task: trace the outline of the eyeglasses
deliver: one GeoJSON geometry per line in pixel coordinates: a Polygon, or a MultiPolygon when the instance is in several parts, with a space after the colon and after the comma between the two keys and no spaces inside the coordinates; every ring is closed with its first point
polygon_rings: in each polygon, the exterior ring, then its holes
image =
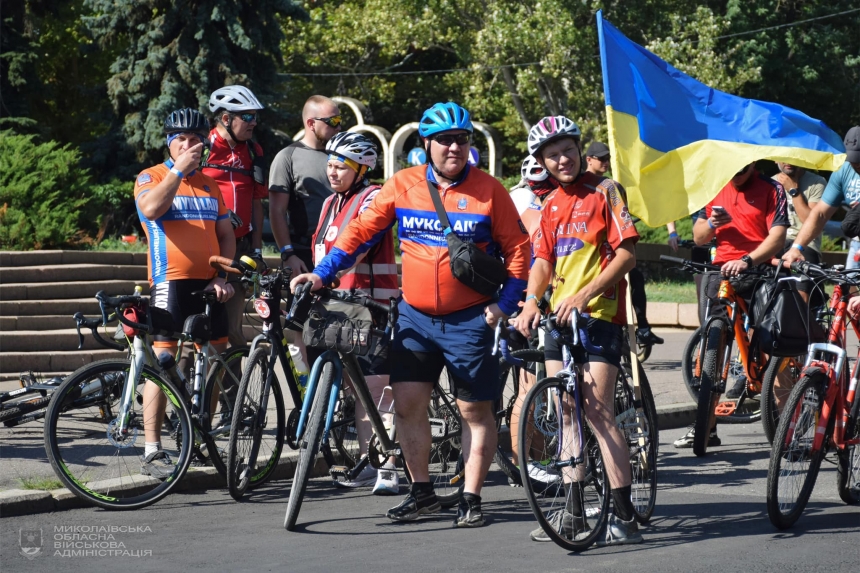
{"type": "Polygon", "coordinates": [[[257,114],[255,113],[243,113],[241,114],[237,114],[237,116],[245,122],[250,123],[256,120],[257,118],[257,114]]]}
{"type": "Polygon", "coordinates": [[[607,155],[608,156],[603,157],[591,156],[591,157],[599,162],[610,162],[611,158],[611,157],[607,155]]]}
{"type": "Polygon", "coordinates": [[[461,134],[447,134],[439,135],[433,138],[436,142],[445,147],[449,147],[456,142],[458,146],[465,146],[469,144],[471,139],[471,135],[467,133],[461,134]]]}
{"type": "Polygon", "coordinates": [[[321,121],[330,127],[334,128],[340,126],[343,120],[342,115],[337,115],[324,118],[311,118],[317,121],[321,121]]]}

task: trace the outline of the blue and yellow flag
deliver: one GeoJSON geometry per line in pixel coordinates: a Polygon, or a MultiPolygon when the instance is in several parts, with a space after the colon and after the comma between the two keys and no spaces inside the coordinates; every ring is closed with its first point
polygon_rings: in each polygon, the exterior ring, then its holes
{"type": "Polygon", "coordinates": [[[715,90],[681,72],[623,35],[598,12],[597,17],[613,176],[627,189],[630,210],[650,226],[657,226],[683,217],[705,205],[744,166],[758,159],[772,159],[808,168],[835,171],[845,160],[843,140],[822,122],[790,108],[772,103],[742,98],[715,90]]]}

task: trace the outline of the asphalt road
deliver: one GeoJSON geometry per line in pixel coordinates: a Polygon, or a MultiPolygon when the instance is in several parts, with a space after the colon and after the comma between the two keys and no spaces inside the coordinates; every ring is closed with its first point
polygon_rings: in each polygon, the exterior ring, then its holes
{"type": "Polygon", "coordinates": [[[843,505],[835,491],[835,466],[824,462],[810,505],[793,529],[781,533],[770,524],[765,509],[765,487],[769,449],[759,424],[719,427],[723,445],[701,460],[689,450],[676,450],[670,445],[683,429],[662,431],[657,506],[651,524],[643,529],[645,543],[637,546],[591,550],[573,555],[550,543],[540,544],[528,540],[528,533],[535,525],[522,489],[509,488],[494,469],[482,495],[489,525],[477,530],[460,530],[451,528],[452,512],[404,524],[391,523],[383,513],[400,499],[374,497],[367,491],[336,491],[323,479],[313,480],[299,518],[300,530],[289,534],[282,527],[289,484],[277,481],[236,504],[224,490],[172,495],[155,506],[131,513],[111,513],[96,508],[0,519],[0,570],[20,572],[58,570],[95,572],[127,567],[137,572],[178,570],[324,572],[339,570],[388,572],[511,571],[635,571],[639,572],[746,571],[857,571],[860,563],[860,508],[843,505]],[[77,525],[85,533],[99,527],[134,527],[137,532],[117,532],[100,542],[123,544],[123,549],[141,555],[104,557],[63,555],[63,534],[70,534],[77,525]],[[42,549],[30,560],[21,555],[20,534],[29,531],[42,535],[42,549]]]}

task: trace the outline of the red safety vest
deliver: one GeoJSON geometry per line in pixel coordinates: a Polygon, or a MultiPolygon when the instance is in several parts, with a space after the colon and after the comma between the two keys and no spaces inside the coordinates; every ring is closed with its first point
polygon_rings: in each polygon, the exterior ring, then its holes
{"type": "MultiPolygon", "coordinates": [[[[382,237],[355,266],[340,275],[340,290],[358,289],[368,293],[379,302],[387,303],[390,297],[400,297],[399,284],[392,231],[388,230],[382,237]]],[[[326,199],[321,210],[321,217],[313,237],[314,263],[318,264],[324,255],[328,254],[339,236],[351,221],[355,219],[372,200],[368,198],[382,187],[376,185],[370,185],[346,199],[339,211],[334,212],[341,195],[335,194],[326,199]]]]}

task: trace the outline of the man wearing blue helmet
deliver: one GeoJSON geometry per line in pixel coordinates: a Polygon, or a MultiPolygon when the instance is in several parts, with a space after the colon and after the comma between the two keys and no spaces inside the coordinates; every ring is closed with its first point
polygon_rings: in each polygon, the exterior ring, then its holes
{"type": "Polygon", "coordinates": [[[467,163],[473,128],[468,111],[451,102],[436,104],[425,112],[418,128],[427,152],[428,165],[401,170],[388,180],[369,207],[349,224],[313,272],[294,278],[292,286],[312,280],[315,289],[331,283],[339,271],[353,267],[357,258],[368,250],[376,237],[397,223],[403,264],[402,297],[399,303],[399,317],[390,353],[390,382],[394,393],[398,436],[413,483],[411,493],[386,515],[394,521],[406,521],[441,510],[428,469],[432,441],[427,413],[433,386],[445,367],[464,423],[461,438],[465,480],[455,523],[456,527],[478,527],[484,524],[480,493],[496,447],[497,433],[492,405],[501,393],[497,359],[491,355],[495,324],[515,312],[527,279],[530,247],[528,235],[505,188],[494,178],[467,163]],[[470,241],[490,254],[502,256],[508,276],[497,296],[486,296],[458,281],[452,273],[445,235],[430,193],[430,185],[437,189],[454,232],[464,241],[470,241]]]}

